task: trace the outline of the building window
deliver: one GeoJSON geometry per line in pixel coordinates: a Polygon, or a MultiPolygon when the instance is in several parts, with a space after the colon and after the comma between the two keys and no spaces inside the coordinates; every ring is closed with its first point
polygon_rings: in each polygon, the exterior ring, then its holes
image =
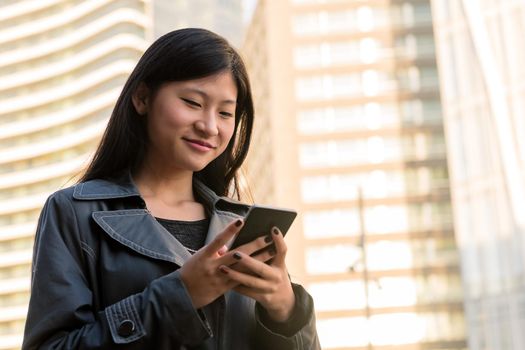
{"type": "Polygon", "coordinates": [[[351,266],[360,259],[361,249],[357,246],[346,244],[337,244],[339,245],[312,247],[306,249],[306,269],[309,274],[323,274],[344,273],[348,273],[351,266]]]}
{"type": "Polygon", "coordinates": [[[360,40],[359,47],[359,53],[361,62],[367,64],[372,63],[377,61],[379,57],[379,43],[377,39],[369,38],[365,38],[360,40]]]}
{"type": "Polygon", "coordinates": [[[295,85],[296,96],[298,100],[306,101],[311,100],[319,100],[359,95],[362,93],[360,86],[360,76],[355,74],[350,75],[346,75],[327,75],[302,78],[297,79],[295,85]]]}
{"type": "Polygon", "coordinates": [[[317,67],[322,65],[320,45],[303,45],[295,48],[294,51],[294,62],[296,67],[301,68],[306,68],[317,67]]]}
{"type": "Polygon", "coordinates": [[[332,132],[339,132],[355,130],[374,130],[382,128],[393,127],[399,124],[399,115],[397,105],[385,103],[370,102],[363,105],[358,105],[350,107],[330,107],[300,111],[298,115],[298,129],[301,134],[320,134],[332,132]]]}
{"type": "Polygon", "coordinates": [[[422,321],[420,316],[414,313],[397,313],[393,314],[374,315],[370,318],[370,327],[375,331],[371,333],[372,344],[380,346],[381,345],[403,344],[412,343],[418,343],[424,339],[426,329],[425,322],[422,321]]]}
{"type": "Polygon", "coordinates": [[[364,291],[363,280],[344,281],[320,283],[313,283],[308,286],[308,290],[315,302],[316,311],[349,310],[362,309],[366,306],[366,299],[364,291]]]}
{"type": "Polygon", "coordinates": [[[355,9],[335,12],[322,11],[297,15],[292,19],[293,27],[293,32],[298,36],[305,36],[331,34],[344,33],[350,33],[355,31],[360,28],[366,29],[370,27],[370,23],[366,23],[363,21],[370,19],[372,14],[369,10],[363,10],[357,14],[355,9]]]}
{"type": "Polygon", "coordinates": [[[333,209],[331,210],[307,212],[303,214],[303,222],[304,234],[306,238],[311,239],[335,237],[356,236],[359,234],[359,226],[360,228],[358,211],[355,209],[333,209]]]}
{"type": "Polygon", "coordinates": [[[369,283],[369,306],[377,308],[384,307],[407,306],[417,305],[418,301],[418,285],[414,279],[410,277],[384,277],[369,283]]]}
{"type": "Polygon", "coordinates": [[[322,76],[313,76],[315,77],[302,78],[297,80],[295,86],[296,92],[296,96],[298,100],[316,100],[325,98],[330,96],[327,88],[325,91],[324,87],[325,83],[322,76]]]}
{"type": "Polygon", "coordinates": [[[356,190],[359,183],[358,179],[349,175],[331,175],[329,176],[308,177],[301,180],[301,187],[302,197],[305,202],[314,203],[316,202],[354,200],[357,196],[356,190]]]}
{"type": "Polygon", "coordinates": [[[306,68],[325,67],[338,65],[366,63],[367,64],[376,62],[388,53],[388,49],[384,47],[380,41],[374,38],[364,38],[360,40],[333,42],[324,42],[320,44],[310,44],[298,46],[294,50],[294,61],[295,67],[302,69],[306,68]]]}
{"type": "Polygon", "coordinates": [[[403,160],[402,154],[401,141],[406,143],[410,142],[405,148],[410,152],[413,148],[412,143],[410,139],[406,139],[400,140],[396,138],[386,138],[377,136],[373,136],[368,138],[341,140],[337,140],[320,142],[304,143],[300,145],[299,154],[300,165],[304,168],[313,168],[331,166],[346,166],[354,164],[359,164],[380,163],[390,161],[403,160]]]}
{"type": "Polygon", "coordinates": [[[371,7],[366,6],[362,6],[357,9],[357,27],[359,31],[364,32],[368,32],[374,30],[375,26],[375,19],[374,12],[371,7]]]}
{"type": "Polygon", "coordinates": [[[351,346],[356,347],[366,346],[368,342],[368,325],[365,317],[341,317],[339,318],[335,318],[322,320],[318,320],[316,324],[321,344],[323,349],[336,348],[343,348],[351,346]],[[352,330],[350,331],[341,331],[343,330],[352,330]]]}
{"type": "Polygon", "coordinates": [[[366,232],[373,234],[389,233],[394,232],[404,232],[408,231],[410,227],[409,220],[409,214],[406,206],[385,205],[376,205],[378,206],[366,207],[364,215],[365,223],[365,228],[366,232]]]}
{"type": "Polygon", "coordinates": [[[365,96],[373,96],[377,95],[380,89],[380,77],[378,72],[374,70],[365,70],[362,74],[362,89],[365,96]]]}
{"type": "Polygon", "coordinates": [[[293,17],[293,30],[296,35],[302,36],[318,34],[320,32],[319,23],[319,17],[317,13],[307,13],[293,17]]]}
{"type": "Polygon", "coordinates": [[[316,202],[346,200],[352,200],[357,199],[359,188],[362,191],[364,198],[377,198],[398,197],[406,195],[405,175],[400,171],[393,170],[389,171],[379,170],[374,170],[370,172],[366,172],[347,174],[338,174],[323,176],[305,177],[302,181],[301,185],[303,200],[310,202],[316,202]]]}
{"type": "MultiPolygon", "coordinates": [[[[387,240],[368,244],[367,248],[368,268],[371,270],[384,270],[407,269],[413,268],[414,262],[414,254],[410,243],[405,241],[385,241],[387,240]]],[[[385,217],[383,220],[387,220],[385,217]]]]}

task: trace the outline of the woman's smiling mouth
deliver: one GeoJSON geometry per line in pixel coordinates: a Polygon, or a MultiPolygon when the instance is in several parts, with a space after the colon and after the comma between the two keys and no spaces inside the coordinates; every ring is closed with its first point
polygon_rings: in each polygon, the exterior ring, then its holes
{"type": "Polygon", "coordinates": [[[205,141],[196,139],[183,138],[184,141],[193,148],[200,151],[207,151],[215,149],[216,147],[205,141]]]}

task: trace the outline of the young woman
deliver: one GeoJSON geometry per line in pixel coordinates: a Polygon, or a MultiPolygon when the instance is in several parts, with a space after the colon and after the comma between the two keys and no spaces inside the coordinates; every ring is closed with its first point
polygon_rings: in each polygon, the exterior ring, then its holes
{"type": "Polygon", "coordinates": [[[25,349],[319,349],[312,300],[303,288],[290,282],[285,265],[286,245],[278,228],[267,235],[231,251],[224,245],[241,229],[248,206],[226,196],[238,193],[236,174],[248,151],[254,114],[250,86],[244,65],[237,53],[222,37],[202,29],[184,29],[169,33],[159,39],[145,52],[123,88],[96,154],[80,182],[73,187],[58,191],[47,200],[40,218],[35,241],[31,295],[23,345],[25,349]],[[250,255],[271,244],[273,248],[258,255],[250,255]]]}

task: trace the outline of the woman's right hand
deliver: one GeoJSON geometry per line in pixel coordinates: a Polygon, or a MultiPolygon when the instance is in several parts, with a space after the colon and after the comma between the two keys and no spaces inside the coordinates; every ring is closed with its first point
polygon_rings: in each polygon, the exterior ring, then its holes
{"type": "MultiPolygon", "coordinates": [[[[257,239],[251,242],[239,247],[233,251],[229,251],[225,244],[229,242],[240,230],[244,222],[239,219],[229,224],[224,231],[217,235],[214,240],[195,253],[180,269],[180,276],[191,298],[195,308],[200,308],[207,305],[226,292],[237,286],[236,283],[219,271],[218,267],[222,265],[230,266],[235,269],[236,262],[239,261],[235,257],[236,251],[249,255],[264,248],[273,243],[272,237],[268,235],[257,239]]],[[[275,249],[271,248],[265,250],[253,258],[263,262],[270,260],[275,254],[275,249]]],[[[249,273],[247,269],[239,268],[238,272],[249,273]]]]}
{"type": "Polygon", "coordinates": [[[233,253],[227,252],[225,244],[237,234],[242,226],[243,221],[239,219],[229,224],[221,233],[217,235],[213,241],[196,252],[180,269],[180,276],[191,298],[194,307],[198,309],[207,305],[229,290],[235,287],[236,283],[232,281],[219,271],[218,267],[222,265],[230,265],[238,261],[233,257],[233,253]]]}

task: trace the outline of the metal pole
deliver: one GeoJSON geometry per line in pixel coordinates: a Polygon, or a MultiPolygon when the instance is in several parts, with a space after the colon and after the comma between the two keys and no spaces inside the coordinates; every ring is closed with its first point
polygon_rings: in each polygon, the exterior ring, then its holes
{"type": "MultiPolygon", "coordinates": [[[[358,190],[358,210],[359,218],[360,240],[359,245],[361,249],[361,259],[363,270],[363,278],[365,297],[365,309],[366,323],[368,330],[370,323],[370,317],[369,294],[369,289],[368,285],[369,279],[367,262],[366,243],[366,233],[364,217],[364,203],[362,191],[361,187],[359,185],[358,190]]],[[[367,346],[368,350],[372,350],[372,345],[370,339],[370,333],[368,333],[367,346]]]]}

